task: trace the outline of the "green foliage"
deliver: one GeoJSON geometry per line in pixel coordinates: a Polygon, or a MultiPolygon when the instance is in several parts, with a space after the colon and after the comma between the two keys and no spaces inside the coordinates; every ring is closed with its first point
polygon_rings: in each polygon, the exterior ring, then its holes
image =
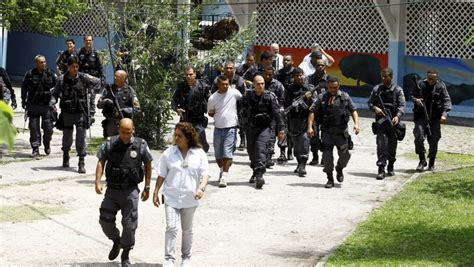
{"type": "Polygon", "coordinates": [[[327,266],[341,266],[345,265],[360,266],[472,266],[474,262],[474,198],[474,168],[470,167],[452,172],[445,172],[426,174],[419,180],[407,185],[403,191],[370,216],[368,220],[359,225],[357,229],[329,259],[327,266]]]}
{"type": "Polygon", "coordinates": [[[0,145],[2,144],[6,144],[10,150],[12,149],[17,131],[15,127],[12,122],[13,118],[13,111],[5,102],[1,101],[0,102],[0,145]]]}
{"type": "Polygon", "coordinates": [[[99,148],[102,144],[105,141],[103,137],[94,137],[90,139],[89,139],[87,143],[87,147],[86,151],[88,155],[96,155],[97,152],[99,148]]]}
{"type": "MultiPolygon", "coordinates": [[[[212,51],[210,56],[202,61],[188,61],[185,56],[188,46],[184,40],[185,33],[194,31],[198,26],[197,19],[200,12],[200,5],[193,6],[193,10],[185,10],[186,6],[176,6],[174,1],[165,0],[158,2],[143,2],[135,1],[116,3],[105,1],[99,2],[99,7],[106,19],[108,32],[107,38],[111,49],[109,53],[115,67],[117,58],[115,57],[117,46],[125,47],[129,52],[131,62],[127,68],[129,75],[129,83],[137,93],[143,113],[135,118],[136,135],[145,139],[152,148],[160,148],[166,146],[166,134],[171,131],[168,122],[172,117],[170,102],[176,83],[183,75],[183,66],[187,64],[195,64],[198,69],[205,64],[221,62],[230,56],[234,59],[251,43],[250,30],[244,30],[236,35],[230,40],[220,44],[212,51]]],[[[251,31],[255,32],[255,22],[251,31]]]]}
{"type": "Polygon", "coordinates": [[[67,21],[68,18],[76,14],[79,14],[85,11],[87,6],[84,1],[76,0],[44,0],[40,1],[34,0],[2,0],[0,3],[0,25],[8,29],[17,25],[27,24],[32,30],[51,35],[58,36],[63,34],[63,23],[67,21]]]}

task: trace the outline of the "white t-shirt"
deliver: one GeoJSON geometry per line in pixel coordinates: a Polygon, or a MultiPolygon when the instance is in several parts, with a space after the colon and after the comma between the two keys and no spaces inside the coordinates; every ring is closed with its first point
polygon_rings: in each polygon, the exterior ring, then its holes
{"type": "Polygon", "coordinates": [[[189,149],[184,160],[178,147],[174,145],[165,150],[154,168],[158,175],[165,178],[163,186],[163,194],[165,197],[165,203],[170,206],[176,208],[189,208],[199,205],[199,203],[194,196],[199,186],[201,177],[205,175],[209,175],[209,167],[207,155],[202,148],[193,148],[189,149]]]}
{"type": "Polygon", "coordinates": [[[225,128],[234,127],[238,125],[237,105],[237,101],[242,98],[242,94],[235,88],[229,87],[226,93],[220,94],[218,90],[209,97],[207,109],[209,113],[210,109],[215,111],[214,118],[214,124],[216,128],[225,128]]]}

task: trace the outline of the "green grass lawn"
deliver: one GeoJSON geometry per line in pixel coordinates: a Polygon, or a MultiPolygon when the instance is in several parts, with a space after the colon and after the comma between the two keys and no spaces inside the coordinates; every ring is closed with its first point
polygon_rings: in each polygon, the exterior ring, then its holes
{"type": "Polygon", "coordinates": [[[88,155],[96,156],[99,146],[106,140],[104,138],[100,137],[94,137],[92,138],[87,140],[87,148],[86,150],[88,155]]]}
{"type": "MultiPolygon", "coordinates": [[[[356,230],[335,252],[328,260],[328,266],[340,266],[344,265],[359,266],[474,266],[474,166],[449,172],[425,173],[421,178],[409,184],[397,195],[372,214],[366,221],[360,224],[356,230]]],[[[463,163],[471,162],[474,157],[461,156],[463,163]]]]}

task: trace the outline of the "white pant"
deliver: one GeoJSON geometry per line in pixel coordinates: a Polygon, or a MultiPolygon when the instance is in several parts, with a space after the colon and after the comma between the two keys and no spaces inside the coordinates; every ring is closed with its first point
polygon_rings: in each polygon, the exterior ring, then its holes
{"type": "Polygon", "coordinates": [[[179,209],[171,207],[172,206],[165,205],[166,221],[165,246],[165,260],[169,260],[174,261],[176,260],[175,254],[176,242],[178,230],[177,226],[179,221],[181,221],[182,235],[182,243],[181,247],[182,259],[188,259],[192,256],[192,251],[193,233],[192,231],[194,215],[197,206],[189,208],[183,208],[179,209]]]}

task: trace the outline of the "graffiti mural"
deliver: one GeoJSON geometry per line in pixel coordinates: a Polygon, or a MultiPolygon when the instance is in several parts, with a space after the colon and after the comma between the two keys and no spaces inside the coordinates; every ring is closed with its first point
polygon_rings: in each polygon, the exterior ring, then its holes
{"type": "Polygon", "coordinates": [[[439,77],[447,86],[453,105],[466,106],[474,106],[474,59],[439,58],[432,57],[412,56],[405,56],[405,64],[404,89],[406,94],[410,94],[414,86],[412,79],[413,75],[424,80],[427,70],[432,69],[438,71],[439,77]]]}

